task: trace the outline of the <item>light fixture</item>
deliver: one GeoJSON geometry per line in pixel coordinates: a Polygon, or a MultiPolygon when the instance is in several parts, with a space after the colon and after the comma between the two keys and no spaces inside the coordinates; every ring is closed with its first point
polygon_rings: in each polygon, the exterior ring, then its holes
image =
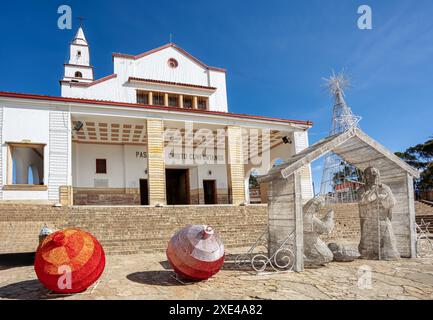
{"type": "Polygon", "coordinates": [[[210,176],[212,175],[212,171],[210,169],[208,172],[209,177],[210,176]]]}
{"type": "Polygon", "coordinates": [[[287,136],[284,136],[282,139],[282,141],[286,144],[292,144],[292,140],[287,136]]]}
{"type": "Polygon", "coordinates": [[[73,129],[74,130],[78,132],[82,129],[84,124],[82,123],[84,122],[78,121],[77,121],[73,129]]]}

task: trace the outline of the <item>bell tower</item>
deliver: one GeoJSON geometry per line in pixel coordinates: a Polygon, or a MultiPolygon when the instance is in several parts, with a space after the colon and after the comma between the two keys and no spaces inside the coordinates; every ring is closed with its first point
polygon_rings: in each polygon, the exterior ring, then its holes
{"type": "Polygon", "coordinates": [[[84,34],[83,28],[80,26],[74,38],[70,44],[69,61],[64,66],[64,77],[62,82],[78,82],[85,83],[92,82],[94,79],[93,68],[90,64],[90,59],[89,46],[84,34]]]}

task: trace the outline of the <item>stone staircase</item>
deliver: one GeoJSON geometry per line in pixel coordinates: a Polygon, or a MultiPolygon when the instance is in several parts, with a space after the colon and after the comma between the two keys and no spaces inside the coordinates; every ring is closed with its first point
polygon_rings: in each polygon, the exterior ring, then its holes
{"type": "Polygon", "coordinates": [[[420,201],[416,201],[415,203],[416,215],[419,216],[429,215],[433,215],[433,204],[431,205],[428,204],[420,201]]]}
{"type": "Polygon", "coordinates": [[[423,222],[428,225],[428,230],[426,231],[433,232],[433,205],[427,204],[429,203],[424,203],[420,201],[416,201],[415,205],[416,207],[416,223],[421,226],[422,226],[422,229],[425,229],[425,225],[424,227],[422,223],[423,222]]]}
{"type": "Polygon", "coordinates": [[[107,254],[123,254],[146,253],[164,251],[171,236],[179,229],[188,224],[207,224],[213,226],[219,234],[227,248],[249,246],[265,231],[267,220],[267,205],[235,206],[181,206],[157,208],[143,207],[83,207],[55,208],[47,206],[27,205],[2,205],[0,207],[0,253],[33,252],[37,246],[37,240],[40,229],[45,222],[50,227],[57,229],[68,227],[77,227],[90,232],[101,242],[107,254]]]}
{"type": "Polygon", "coordinates": [[[334,210],[334,219],[335,225],[333,231],[328,235],[322,235],[322,239],[327,242],[331,242],[335,241],[339,242],[343,241],[346,242],[359,242],[360,236],[360,230],[359,209],[357,203],[345,203],[343,204],[338,204],[326,205],[320,212],[321,217],[327,214],[330,209],[334,210]]]}

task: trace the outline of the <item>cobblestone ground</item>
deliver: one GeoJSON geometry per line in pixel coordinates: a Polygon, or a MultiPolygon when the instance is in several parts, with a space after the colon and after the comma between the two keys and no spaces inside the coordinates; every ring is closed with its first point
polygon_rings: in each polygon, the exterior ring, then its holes
{"type": "Polygon", "coordinates": [[[163,253],[142,255],[108,256],[106,269],[98,284],[84,293],[65,296],[52,294],[39,283],[31,266],[0,267],[0,299],[433,299],[433,256],[415,259],[404,259],[394,262],[358,260],[350,263],[331,263],[326,267],[315,269],[308,269],[302,273],[291,272],[256,275],[250,271],[237,269],[230,260],[233,255],[233,250],[222,271],[208,281],[188,284],[182,284],[175,280],[163,253]],[[368,274],[361,270],[371,270],[371,281],[369,281],[368,274]]]}

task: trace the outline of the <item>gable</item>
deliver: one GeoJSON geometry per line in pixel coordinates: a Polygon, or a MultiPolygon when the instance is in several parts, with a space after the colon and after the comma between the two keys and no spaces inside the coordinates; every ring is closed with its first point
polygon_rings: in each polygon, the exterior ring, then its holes
{"type": "Polygon", "coordinates": [[[395,175],[396,174],[408,174],[416,178],[419,178],[419,172],[397,157],[390,151],[357,128],[352,128],[346,132],[325,138],[317,142],[301,152],[295,155],[283,164],[270,170],[268,174],[259,178],[259,182],[266,182],[271,180],[277,176],[282,176],[286,178],[298,170],[330,152],[334,152],[347,162],[362,170],[370,166],[376,167],[383,174],[395,175]]]}
{"type": "Polygon", "coordinates": [[[128,61],[118,61],[121,63],[126,63],[128,67],[124,69],[126,73],[125,77],[132,77],[182,83],[186,83],[203,86],[209,86],[209,69],[201,62],[175,46],[170,44],[145,53],[137,56],[113,55],[118,58],[130,60],[128,61]],[[175,59],[177,63],[177,67],[170,67],[169,63],[169,59],[175,59]]]}

